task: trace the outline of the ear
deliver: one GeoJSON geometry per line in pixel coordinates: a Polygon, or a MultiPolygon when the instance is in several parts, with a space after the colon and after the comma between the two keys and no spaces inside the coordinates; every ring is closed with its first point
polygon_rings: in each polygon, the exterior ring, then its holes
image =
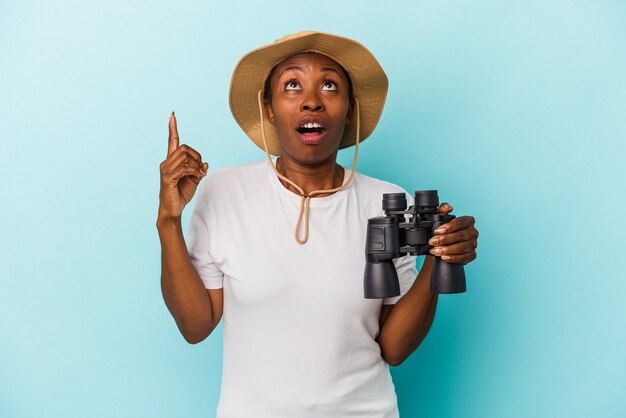
{"type": "Polygon", "coordinates": [[[271,102],[265,102],[264,104],[266,112],[267,117],[269,122],[273,125],[275,125],[275,119],[273,111],[271,104],[271,102]]]}

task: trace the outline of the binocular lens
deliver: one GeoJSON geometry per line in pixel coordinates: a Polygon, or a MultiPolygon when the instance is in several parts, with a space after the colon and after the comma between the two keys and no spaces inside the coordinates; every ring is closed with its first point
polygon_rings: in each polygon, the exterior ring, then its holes
{"type": "Polygon", "coordinates": [[[405,193],[389,193],[387,194],[383,194],[383,200],[382,205],[384,211],[403,211],[407,209],[407,202],[405,193]]]}
{"type": "Polygon", "coordinates": [[[439,204],[438,194],[437,190],[425,190],[423,191],[416,191],[414,201],[415,206],[421,207],[428,206],[432,206],[437,207],[439,204]]]}

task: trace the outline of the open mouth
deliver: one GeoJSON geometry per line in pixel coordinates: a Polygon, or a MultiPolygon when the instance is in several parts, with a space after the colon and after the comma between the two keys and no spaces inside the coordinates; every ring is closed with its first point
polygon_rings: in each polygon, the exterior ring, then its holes
{"type": "Polygon", "coordinates": [[[318,123],[314,122],[306,122],[308,123],[303,123],[300,127],[296,129],[299,138],[304,144],[311,145],[315,145],[321,143],[326,132],[327,128],[318,123]]]}
{"type": "Polygon", "coordinates": [[[326,130],[326,128],[325,128],[319,124],[315,123],[306,123],[296,130],[296,131],[302,135],[318,135],[323,134],[326,130]]]}

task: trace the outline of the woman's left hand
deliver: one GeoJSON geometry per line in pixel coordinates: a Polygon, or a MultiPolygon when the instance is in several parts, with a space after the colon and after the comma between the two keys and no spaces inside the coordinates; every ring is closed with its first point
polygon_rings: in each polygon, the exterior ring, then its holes
{"type": "MultiPolygon", "coordinates": [[[[440,226],[434,231],[434,236],[429,240],[429,244],[434,247],[430,249],[430,254],[440,256],[446,262],[463,265],[467,264],[476,258],[477,239],[479,235],[478,231],[474,228],[475,220],[472,216],[460,216],[447,223],[440,226]]],[[[442,203],[438,210],[441,213],[448,214],[453,210],[452,206],[446,203],[442,203]]]]}

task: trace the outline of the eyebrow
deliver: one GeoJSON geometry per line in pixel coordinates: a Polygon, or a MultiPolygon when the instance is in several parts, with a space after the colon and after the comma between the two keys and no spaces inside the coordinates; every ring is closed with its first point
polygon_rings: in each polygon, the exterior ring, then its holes
{"type": "MultiPolygon", "coordinates": [[[[301,67],[295,66],[291,66],[286,68],[281,72],[281,76],[284,72],[291,70],[297,70],[302,72],[303,71],[301,67]]],[[[322,66],[321,71],[329,71],[337,73],[339,75],[340,75],[338,71],[334,68],[330,67],[323,67],[322,66]]]]}

